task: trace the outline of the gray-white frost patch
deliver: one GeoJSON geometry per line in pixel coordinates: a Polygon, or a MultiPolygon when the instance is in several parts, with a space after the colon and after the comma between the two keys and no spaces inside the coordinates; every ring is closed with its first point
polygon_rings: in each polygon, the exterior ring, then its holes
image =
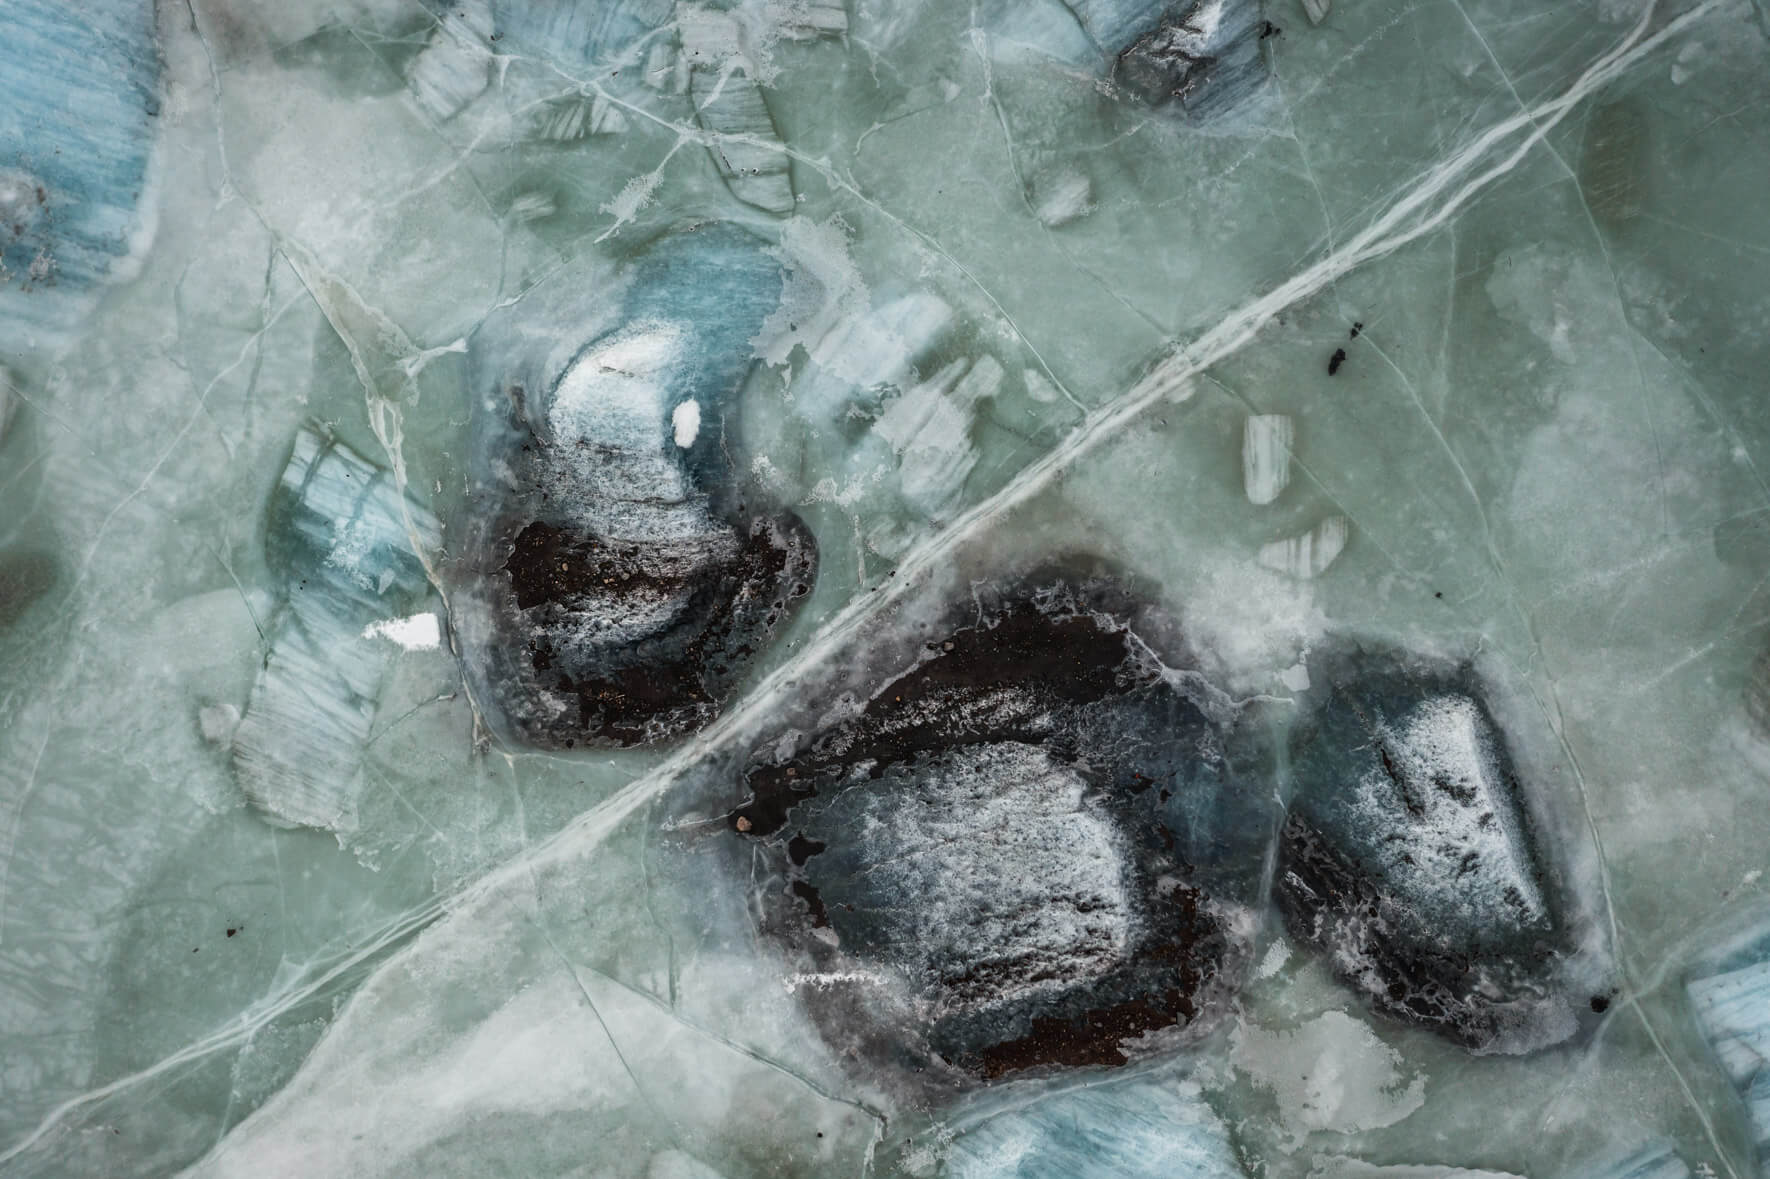
{"type": "Polygon", "coordinates": [[[1400,1053],[1383,1042],[1367,1024],[1341,1011],[1328,1011],[1292,1029],[1270,1031],[1244,1022],[1232,1033],[1232,1062],[1256,1085],[1275,1097],[1282,1126],[1291,1134],[1293,1148],[1313,1131],[1352,1133],[1394,1125],[1420,1108],[1425,1102],[1423,1075],[1402,1076],[1400,1053]]]}

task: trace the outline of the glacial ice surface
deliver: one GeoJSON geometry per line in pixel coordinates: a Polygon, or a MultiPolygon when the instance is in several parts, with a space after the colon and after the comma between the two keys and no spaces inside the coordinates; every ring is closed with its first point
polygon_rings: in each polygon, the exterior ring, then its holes
{"type": "Polygon", "coordinates": [[[967,5],[920,0],[10,0],[0,28],[0,938],[0,1176],[560,1174],[635,1179],[1104,1173],[1737,1179],[1766,1165],[1760,1030],[1770,775],[1769,368],[1770,21],[1758,0],[1042,0],[967,5]],[[1119,599],[1065,597],[1103,569],[1119,599]]]}

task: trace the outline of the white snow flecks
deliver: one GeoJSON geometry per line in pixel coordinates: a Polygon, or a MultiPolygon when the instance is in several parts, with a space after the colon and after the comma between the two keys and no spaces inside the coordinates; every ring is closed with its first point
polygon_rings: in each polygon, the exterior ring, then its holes
{"type": "Polygon", "coordinates": [[[1262,957],[1252,976],[1258,980],[1264,980],[1275,976],[1281,971],[1291,955],[1291,949],[1287,941],[1281,938],[1273,942],[1262,957]]]}
{"type": "Polygon", "coordinates": [[[1315,1131],[1356,1132],[1394,1125],[1420,1108],[1425,1102],[1425,1077],[1418,1075],[1403,1078],[1400,1053],[1382,1041],[1367,1024],[1341,1011],[1327,1011],[1293,1029],[1269,1031],[1243,1022],[1231,1033],[1232,1059],[1235,1067],[1276,1098],[1280,1122],[1291,1135],[1293,1148],[1315,1131]]]}
{"type": "Polygon", "coordinates": [[[866,848],[866,896],[878,899],[878,919],[893,929],[888,943],[901,947],[901,964],[924,988],[979,1010],[1043,991],[1063,989],[1111,971],[1130,954],[1136,919],[1112,823],[1085,804],[1086,783],[1073,770],[1054,761],[1040,748],[1019,743],[961,748],[944,756],[926,784],[866,796],[857,820],[866,848]]]}
{"type": "Polygon", "coordinates": [[[1469,697],[1448,695],[1428,698],[1379,734],[1386,763],[1369,770],[1356,784],[1353,804],[1375,832],[1395,822],[1395,816],[1412,814],[1422,836],[1383,850],[1382,874],[1403,895],[1414,898],[1440,921],[1454,921],[1463,929],[1492,927],[1501,913],[1519,929],[1547,919],[1547,905],[1532,870],[1512,803],[1506,796],[1492,729],[1469,697]],[[1389,766],[1407,783],[1419,785],[1404,798],[1389,766]]]}
{"type": "Polygon", "coordinates": [[[1290,481],[1290,461],[1294,438],[1293,420],[1287,415],[1256,414],[1248,417],[1245,422],[1242,452],[1244,489],[1249,502],[1258,505],[1271,504],[1284,490],[1290,481]]]}
{"type": "Polygon", "coordinates": [[[1344,516],[1334,515],[1325,518],[1307,533],[1266,544],[1259,550],[1258,561],[1263,567],[1300,579],[1312,579],[1321,575],[1342,552],[1349,538],[1349,522],[1344,516]]]}

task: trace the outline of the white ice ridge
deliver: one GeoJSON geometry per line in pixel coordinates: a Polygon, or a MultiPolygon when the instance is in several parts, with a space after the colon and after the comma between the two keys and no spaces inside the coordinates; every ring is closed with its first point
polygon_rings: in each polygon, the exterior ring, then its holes
{"type": "MultiPolygon", "coordinates": [[[[1089,412],[1063,443],[1030,464],[996,493],[961,513],[949,526],[906,551],[892,579],[840,610],[796,657],[783,662],[723,716],[641,778],[584,813],[563,829],[455,892],[422,905],[358,948],[206,1036],[149,1066],[61,1102],[30,1133],[0,1154],[2,1164],[32,1148],[72,1113],[139,1084],[157,1079],[205,1055],[242,1043],[261,1028],[446,913],[453,920],[467,920],[505,889],[529,885],[538,866],[591,851],[626,819],[657,800],[706,755],[743,739],[755,725],[775,714],[803,675],[843,652],[865,624],[898,604],[925,574],[947,562],[955,550],[983,527],[1044,491],[1072,462],[1122,434],[1144,411],[1167,399],[1185,400],[1194,376],[1238,351],[1275,315],[1312,296],[1365,262],[1384,256],[1440,227],[1479,192],[1510,172],[1584,99],[1669,41],[1721,8],[1726,0],[1705,0],[1647,36],[1657,5],[1648,4],[1633,29],[1559,95],[1499,122],[1423,175],[1367,227],[1276,288],[1233,312],[1187,346],[1173,349],[1127,392],[1089,412]],[[1482,166],[1495,149],[1522,134],[1498,161],[1482,166]]],[[[321,302],[335,326],[348,330],[334,298],[321,302]]],[[[379,398],[378,387],[354,353],[365,388],[379,398]]],[[[311,265],[298,267],[311,290],[319,276],[311,265]]],[[[793,159],[830,176],[819,163],[788,150],[793,159]]],[[[386,405],[371,404],[377,423],[389,414],[386,405]]],[[[621,103],[642,117],[661,122],[644,109],[621,103]]]]}

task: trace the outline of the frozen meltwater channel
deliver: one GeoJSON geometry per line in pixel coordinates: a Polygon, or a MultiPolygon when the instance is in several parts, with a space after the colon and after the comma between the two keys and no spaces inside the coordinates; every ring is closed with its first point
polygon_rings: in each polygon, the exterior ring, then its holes
{"type": "Polygon", "coordinates": [[[0,1175],[1138,1176],[1747,1176],[1765,1167],[1766,776],[1770,774],[1769,232],[1770,17],[1756,0],[1178,0],[913,0],[13,1],[0,21],[0,928],[0,1175]]]}

